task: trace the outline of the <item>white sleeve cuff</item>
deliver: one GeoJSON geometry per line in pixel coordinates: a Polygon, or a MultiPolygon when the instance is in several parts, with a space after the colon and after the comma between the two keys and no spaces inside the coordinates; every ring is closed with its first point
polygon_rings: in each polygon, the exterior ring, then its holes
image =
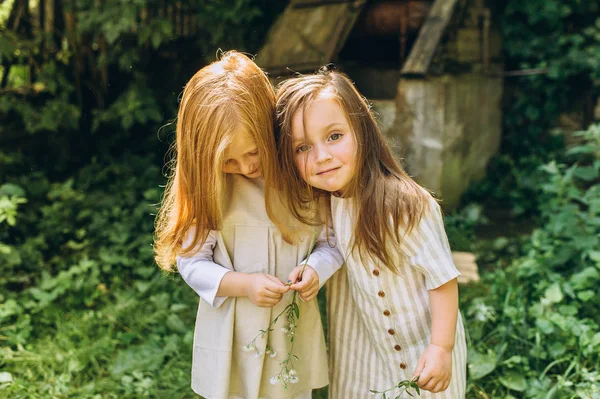
{"type": "MultiPolygon", "coordinates": [[[[315,271],[319,278],[319,287],[320,289],[334,273],[342,267],[344,260],[341,253],[339,252],[336,240],[332,229],[326,229],[324,225],[319,235],[314,249],[308,258],[308,263],[315,271]],[[330,242],[334,246],[330,247],[330,242]]],[[[306,263],[306,259],[301,263],[302,264],[306,263]]]]}
{"type": "Polygon", "coordinates": [[[216,295],[222,279],[225,274],[231,270],[213,262],[213,251],[217,238],[216,232],[211,231],[202,247],[193,255],[188,257],[177,256],[177,267],[183,279],[201,298],[213,307],[219,307],[228,297],[219,297],[216,295]]]}

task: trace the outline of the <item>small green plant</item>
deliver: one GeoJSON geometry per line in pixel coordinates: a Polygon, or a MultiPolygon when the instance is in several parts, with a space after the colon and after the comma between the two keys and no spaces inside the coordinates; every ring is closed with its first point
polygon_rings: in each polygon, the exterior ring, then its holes
{"type": "MultiPolygon", "coordinates": [[[[289,338],[291,345],[290,349],[286,355],[285,359],[280,362],[281,369],[277,374],[271,377],[270,382],[272,384],[282,383],[286,390],[288,387],[288,383],[294,384],[300,381],[293,366],[294,360],[299,360],[298,356],[293,353],[295,337],[295,333],[300,315],[300,310],[298,304],[298,292],[294,291],[292,295],[292,300],[271,322],[268,327],[260,331],[251,342],[244,346],[243,350],[248,352],[253,351],[258,355],[262,355],[256,345],[256,341],[260,338],[268,337],[269,332],[274,331],[274,327],[280,318],[285,315],[286,324],[280,330],[289,338]]],[[[299,275],[300,280],[316,243],[317,235],[315,231],[311,241],[306,259],[299,275]]],[[[265,352],[272,358],[276,356],[276,353],[267,341],[265,352]]]]}
{"type": "Polygon", "coordinates": [[[383,399],[401,399],[405,397],[404,394],[408,395],[412,397],[416,396],[410,391],[413,390],[420,397],[420,389],[417,383],[419,376],[418,376],[411,380],[404,380],[400,382],[396,385],[383,391],[370,390],[370,398],[380,397],[379,396],[383,399]]]}

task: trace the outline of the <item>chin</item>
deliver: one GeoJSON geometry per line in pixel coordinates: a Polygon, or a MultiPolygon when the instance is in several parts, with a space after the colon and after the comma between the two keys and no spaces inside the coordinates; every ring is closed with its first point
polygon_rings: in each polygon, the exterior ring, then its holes
{"type": "Polygon", "coordinates": [[[317,184],[319,183],[315,184],[314,183],[313,187],[329,192],[334,192],[338,191],[343,188],[339,185],[335,184],[317,184]]]}

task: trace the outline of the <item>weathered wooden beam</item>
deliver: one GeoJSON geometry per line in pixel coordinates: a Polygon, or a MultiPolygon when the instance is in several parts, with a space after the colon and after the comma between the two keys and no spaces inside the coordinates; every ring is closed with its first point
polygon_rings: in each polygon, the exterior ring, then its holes
{"type": "Polygon", "coordinates": [[[313,6],[316,6],[334,4],[347,3],[351,3],[355,0],[294,0],[291,5],[294,8],[315,7],[313,6]]]}
{"type": "Polygon", "coordinates": [[[432,6],[426,19],[411,50],[408,58],[404,64],[402,71],[402,76],[424,76],[428,71],[435,52],[452,16],[456,4],[459,0],[436,0],[432,6]]]}

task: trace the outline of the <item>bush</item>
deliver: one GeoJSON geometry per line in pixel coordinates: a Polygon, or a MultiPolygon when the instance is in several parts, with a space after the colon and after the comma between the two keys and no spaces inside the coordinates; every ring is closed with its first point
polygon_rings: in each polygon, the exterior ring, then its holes
{"type": "Polygon", "coordinates": [[[541,224],[521,245],[519,257],[511,260],[499,252],[495,271],[484,274],[483,285],[466,290],[462,307],[467,316],[471,342],[469,357],[469,367],[472,397],[482,397],[475,394],[479,389],[491,397],[561,398],[566,397],[589,398],[600,397],[600,322],[597,316],[600,300],[596,291],[600,278],[600,125],[594,125],[588,131],[577,134],[585,140],[583,144],[572,148],[567,155],[576,163],[566,164],[551,162],[541,167],[545,178],[539,185],[541,224]]]}

